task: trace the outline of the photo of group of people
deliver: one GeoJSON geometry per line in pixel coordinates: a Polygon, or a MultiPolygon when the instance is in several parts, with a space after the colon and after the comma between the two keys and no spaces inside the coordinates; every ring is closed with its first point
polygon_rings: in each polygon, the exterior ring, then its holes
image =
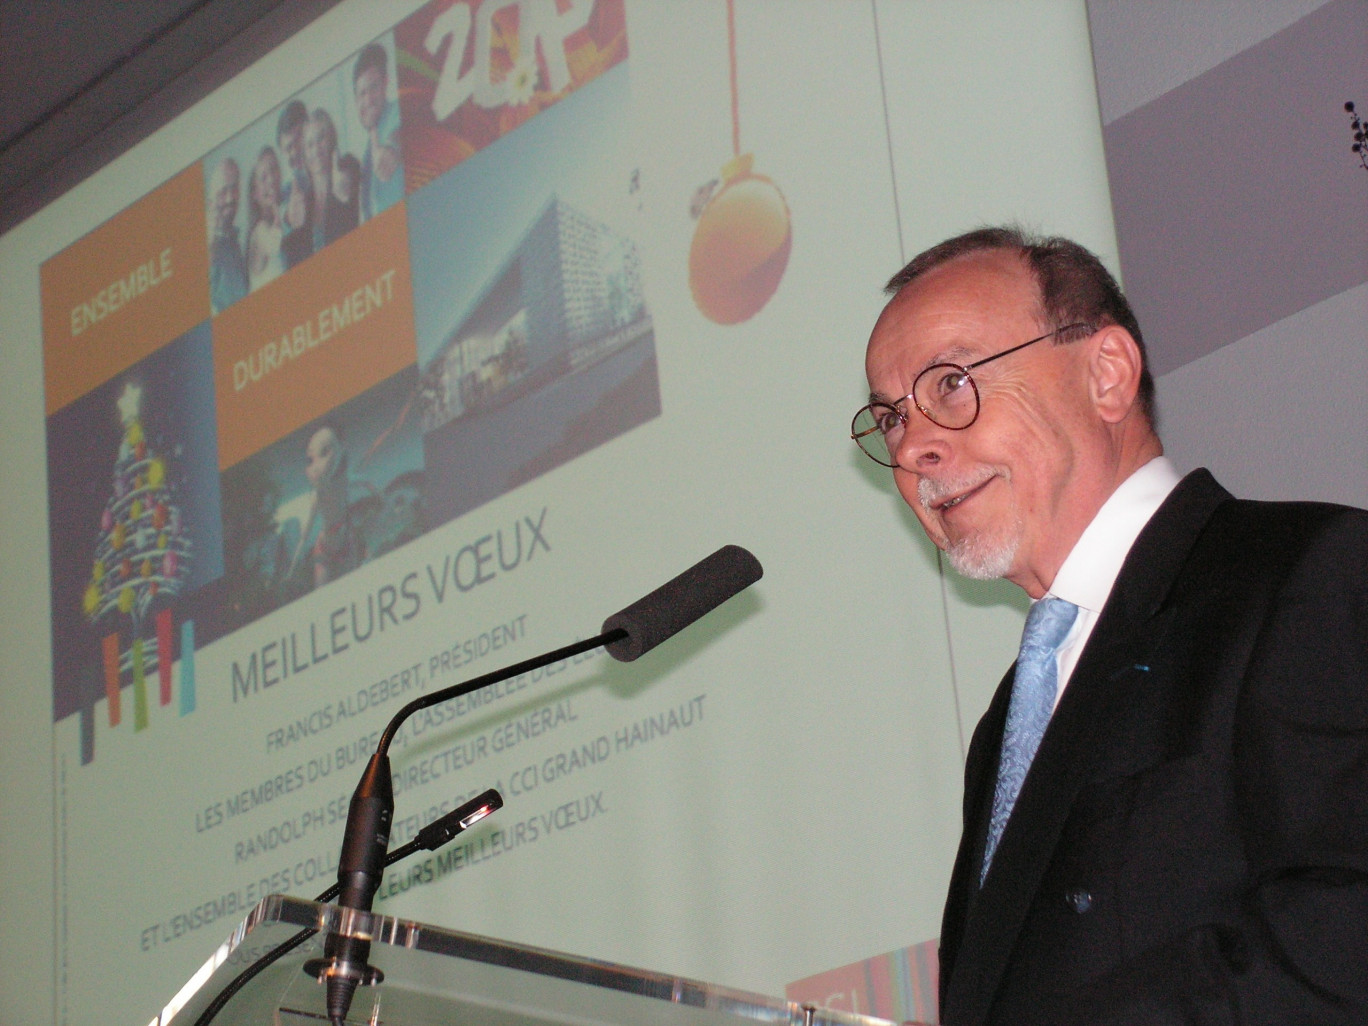
{"type": "Polygon", "coordinates": [[[394,58],[392,36],[387,34],[213,151],[204,161],[212,311],[218,314],[404,197],[404,175],[398,102],[392,94],[394,58]]]}

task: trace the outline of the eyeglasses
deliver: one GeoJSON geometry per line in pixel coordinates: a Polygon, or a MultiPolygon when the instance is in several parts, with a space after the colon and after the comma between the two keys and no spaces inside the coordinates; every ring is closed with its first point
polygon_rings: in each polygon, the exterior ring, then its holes
{"type": "Polygon", "coordinates": [[[949,430],[965,430],[974,423],[980,413],[980,394],[970,371],[1051,337],[1090,325],[1074,322],[970,364],[938,363],[925,368],[914,380],[912,392],[895,402],[875,401],[859,410],[852,421],[851,435],[863,452],[877,463],[890,468],[897,467],[896,455],[908,422],[908,416],[899,406],[910,400],[919,412],[934,424],[949,430]]]}

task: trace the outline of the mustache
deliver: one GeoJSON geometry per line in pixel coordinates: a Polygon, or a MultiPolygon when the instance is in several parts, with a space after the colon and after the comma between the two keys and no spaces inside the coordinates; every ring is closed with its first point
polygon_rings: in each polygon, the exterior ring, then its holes
{"type": "Polygon", "coordinates": [[[993,468],[983,469],[951,477],[938,478],[922,477],[918,483],[917,494],[920,505],[928,512],[935,512],[936,505],[952,497],[966,493],[983,484],[999,472],[993,468]]]}

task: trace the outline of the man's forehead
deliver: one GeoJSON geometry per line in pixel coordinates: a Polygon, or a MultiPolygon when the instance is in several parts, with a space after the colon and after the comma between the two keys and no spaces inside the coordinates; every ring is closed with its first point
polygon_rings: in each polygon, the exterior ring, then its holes
{"type": "Polygon", "coordinates": [[[870,339],[870,362],[932,363],[944,360],[955,362],[982,355],[984,349],[998,345],[1002,337],[1011,337],[1040,323],[1040,301],[1034,280],[1019,258],[1007,253],[984,253],[963,257],[934,269],[908,284],[887,304],[870,339]]]}
{"type": "Polygon", "coordinates": [[[967,254],[930,269],[903,287],[890,302],[889,307],[911,317],[920,313],[932,316],[966,312],[971,315],[987,316],[995,314],[1033,314],[1039,303],[1039,291],[1036,281],[1024,259],[1014,252],[995,250],[967,254]]]}

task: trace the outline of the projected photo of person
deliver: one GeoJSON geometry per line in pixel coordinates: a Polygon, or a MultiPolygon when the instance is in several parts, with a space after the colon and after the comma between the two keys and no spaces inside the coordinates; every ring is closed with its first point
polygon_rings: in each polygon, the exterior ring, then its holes
{"type": "Polygon", "coordinates": [[[240,199],[241,174],[238,163],[229,156],[215,163],[208,180],[208,209],[210,268],[210,296],[214,313],[220,312],[247,294],[249,285],[247,265],[237,222],[240,199]]]}
{"type": "Polygon", "coordinates": [[[286,266],[294,266],[289,254],[300,250],[300,243],[284,244],[291,236],[305,229],[312,200],[312,184],[305,160],[304,143],[304,129],[309,119],[308,110],[302,101],[294,98],[283,107],[277,121],[277,142],[288,166],[288,175],[283,182],[281,192],[283,229],[282,254],[286,266]]]}
{"type": "Polygon", "coordinates": [[[357,117],[366,134],[366,145],[361,161],[360,215],[363,221],[387,209],[404,196],[404,171],[399,138],[400,118],[398,102],[389,97],[389,57],[382,43],[371,43],[361,50],[353,67],[353,86],[357,117]]]}
{"type": "Polygon", "coordinates": [[[305,163],[309,175],[311,196],[304,228],[290,234],[285,243],[288,264],[292,267],[356,227],[358,220],[355,202],[345,202],[338,194],[337,152],[338,138],[335,122],[327,110],[319,106],[310,114],[303,131],[305,163]]]}
{"type": "Polygon", "coordinates": [[[291,563],[290,574],[300,569],[307,546],[312,565],[314,586],[320,586],[360,564],[361,552],[360,541],[352,518],[349,492],[350,480],[347,454],[336,427],[326,422],[310,436],[305,453],[304,473],[312,488],[309,512],[291,563]]]}
{"type": "Polygon", "coordinates": [[[284,269],[282,249],[284,226],[281,198],[281,167],[275,149],[267,145],[260,152],[251,174],[248,191],[249,225],[247,240],[247,266],[250,289],[253,291],[277,277],[284,269]]]}
{"type": "Polygon", "coordinates": [[[360,220],[361,200],[362,164],[354,154],[346,153],[338,157],[335,178],[335,194],[347,211],[347,217],[360,220]]]}
{"type": "Polygon", "coordinates": [[[230,626],[244,624],[340,577],[368,561],[420,535],[426,529],[424,473],[420,428],[412,412],[417,373],[411,368],[348,401],[330,413],[294,431],[223,473],[224,545],[230,626]]]}

